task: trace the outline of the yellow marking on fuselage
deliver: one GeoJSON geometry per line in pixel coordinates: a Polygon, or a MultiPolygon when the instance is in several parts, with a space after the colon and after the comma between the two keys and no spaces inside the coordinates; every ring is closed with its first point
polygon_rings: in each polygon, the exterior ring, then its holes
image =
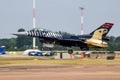
{"type": "Polygon", "coordinates": [[[95,47],[93,46],[104,47],[108,47],[107,43],[102,41],[102,38],[104,34],[108,32],[108,30],[103,28],[104,29],[99,29],[95,31],[92,37],[92,38],[89,39],[84,42],[88,44],[88,46],[92,46],[95,47]]]}

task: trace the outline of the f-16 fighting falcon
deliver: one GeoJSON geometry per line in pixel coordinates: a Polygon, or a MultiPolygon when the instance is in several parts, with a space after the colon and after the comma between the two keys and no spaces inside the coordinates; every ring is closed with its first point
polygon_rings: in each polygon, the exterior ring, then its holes
{"type": "Polygon", "coordinates": [[[18,32],[13,34],[13,35],[22,36],[26,36],[39,38],[40,42],[41,42],[45,45],[47,46],[48,44],[48,47],[53,47],[56,43],[56,45],[60,45],[68,47],[74,46],[76,47],[80,47],[81,50],[89,50],[89,47],[102,48],[108,47],[107,41],[106,43],[105,41],[109,40],[106,36],[112,27],[113,25],[113,23],[105,23],[99,27],[92,32],[88,34],[84,35],[69,36],[65,36],[58,32],[54,32],[47,30],[35,28],[29,31],[25,32],[18,32]]]}

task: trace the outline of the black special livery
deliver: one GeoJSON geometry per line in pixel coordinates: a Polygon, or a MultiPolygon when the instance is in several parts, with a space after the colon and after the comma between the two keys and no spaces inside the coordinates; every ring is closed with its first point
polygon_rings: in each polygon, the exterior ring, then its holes
{"type": "Polygon", "coordinates": [[[69,36],[65,36],[58,32],[53,32],[48,30],[35,28],[29,31],[25,32],[18,32],[13,34],[13,35],[22,36],[27,36],[39,38],[40,42],[41,42],[45,45],[43,46],[52,47],[55,45],[60,45],[68,47],[74,46],[76,47],[80,47],[81,50],[89,50],[89,47],[102,48],[108,47],[107,41],[106,43],[105,41],[109,40],[106,36],[112,27],[113,25],[113,23],[105,23],[99,27],[92,32],[88,34],[83,35],[79,35],[73,36],[74,35],[69,36]]]}

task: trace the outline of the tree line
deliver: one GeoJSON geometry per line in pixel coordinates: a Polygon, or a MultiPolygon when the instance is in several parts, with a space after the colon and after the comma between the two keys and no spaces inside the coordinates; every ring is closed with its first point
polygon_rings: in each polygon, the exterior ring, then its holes
{"type": "MultiPolygon", "coordinates": [[[[5,46],[7,51],[22,51],[27,49],[31,49],[32,47],[32,38],[31,37],[19,36],[15,38],[5,39],[0,39],[0,46],[5,46]]],[[[112,36],[110,36],[110,41],[108,41],[108,46],[109,44],[108,48],[103,49],[105,50],[114,51],[120,51],[120,36],[116,37],[112,36]]],[[[36,42],[38,49],[43,50],[67,50],[68,48],[69,47],[59,46],[61,45],[56,45],[52,48],[49,48],[43,47],[42,43],[40,42],[38,38],[36,38],[36,42]]],[[[75,34],[71,34],[66,32],[59,32],[65,35],[64,36],[74,35],[75,34]]],[[[72,47],[73,50],[80,50],[80,48],[78,47],[72,47]]],[[[25,31],[25,30],[21,28],[21,29],[18,30],[18,32],[25,31]]],[[[96,50],[94,48],[90,48],[90,50],[96,50]]]]}

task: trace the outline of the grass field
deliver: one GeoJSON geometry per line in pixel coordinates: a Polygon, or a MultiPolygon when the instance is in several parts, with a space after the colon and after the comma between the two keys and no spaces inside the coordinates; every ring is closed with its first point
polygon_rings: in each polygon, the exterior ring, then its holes
{"type": "Polygon", "coordinates": [[[18,64],[67,64],[65,65],[70,64],[74,64],[72,65],[77,64],[75,65],[80,64],[120,64],[120,59],[111,60],[101,59],[85,59],[87,58],[83,59],[79,59],[65,60],[61,60],[47,59],[43,60],[37,57],[32,57],[34,58],[0,58],[0,65],[9,65],[13,64],[11,65],[18,64]]]}

